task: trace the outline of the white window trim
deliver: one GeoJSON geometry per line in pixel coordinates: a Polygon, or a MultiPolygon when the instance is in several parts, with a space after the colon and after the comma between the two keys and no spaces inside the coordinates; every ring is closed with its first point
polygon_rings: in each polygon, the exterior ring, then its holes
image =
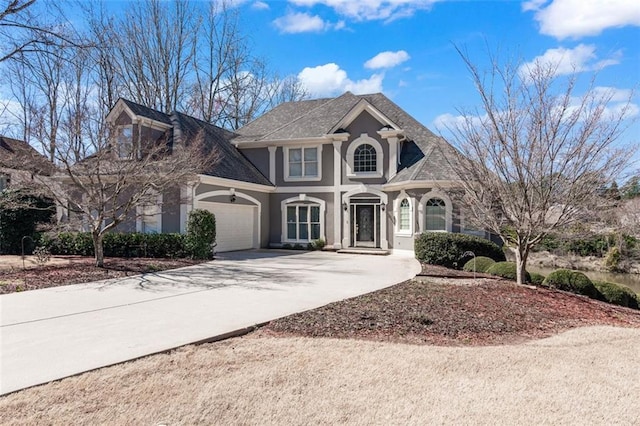
{"type": "MultiPolygon", "coordinates": [[[[157,211],[154,216],[159,231],[156,233],[162,233],[162,210],[163,196],[161,193],[156,195],[156,204],[153,206],[157,208],[157,211]]],[[[144,215],[144,205],[137,205],[136,208],[136,232],[144,232],[144,219],[147,215],[144,215]]],[[[151,215],[147,216],[151,217],[151,215]]]]}
{"type": "Polygon", "coordinates": [[[298,196],[286,199],[281,202],[281,220],[282,218],[281,239],[281,243],[308,243],[315,240],[293,240],[287,238],[287,206],[304,205],[308,206],[315,205],[319,205],[320,209],[319,213],[320,221],[320,238],[326,242],[325,229],[325,220],[326,202],[321,199],[313,197],[307,197],[305,193],[298,196]]]}
{"type": "MultiPolygon", "coordinates": [[[[285,146],[283,150],[283,157],[284,179],[285,182],[314,181],[320,181],[322,178],[322,145],[309,145],[311,146],[303,145],[305,146],[299,145],[301,146],[285,146]],[[289,149],[308,149],[311,148],[317,148],[317,160],[318,176],[302,176],[298,177],[289,175],[289,149]]],[[[304,152],[302,152],[303,164],[303,170],[304,168],[304,152]]]]}
{"type": "Polygon", "coordinates": [[[414,202],[413,198],[408,196],[404,190],[399,194],[394,201],[394,210],[396,213],[395,233],[399,235],[406,235],[408,236],[413,234],[414,224],[414,202]],[[401,218],[401,214],[400,207],[403,200],[408,200],[409,206],[409,229],[402,230],[400,227],[401,218]]]}
{"type": "Polygon", "coordinates": [[[452,202],[449,196],[442,191],[434,190],[423,195],[420,200],[418,205],[419,213],[419,227],[420,233],[427,232],[452,232],[452,202]],[[426,210],[425,206],[427,201],[432,198],[437,198],[442,199],[445,203],[445,230],[429,231],[426,230],[426,210]]]}
{"type": "Polygon", "coordinates": [[[351,177],[365,178],[382,177],[383,175],[384,155],[382,145],[375,139],[371,137],[366,133],[362,133],[360,137],[351,142],[347,150],[346,157],[347,161],[346,166],[346,176],[351,177]],[[357,148],[365,144],[373,146],[376,152],[376,172],[354,172],[354,155],[357,148]]]}

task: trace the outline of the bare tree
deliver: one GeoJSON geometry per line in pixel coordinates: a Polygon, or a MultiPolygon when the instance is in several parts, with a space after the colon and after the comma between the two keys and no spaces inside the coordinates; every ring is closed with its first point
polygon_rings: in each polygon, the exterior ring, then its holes
{"type": "Polygon", "coordinates": [[[301,99],[307,95],[295,76],[281,79],[269,72],[266,61],[252,54],[249,39],[241,30],[239,12],[226,1],[210,2],[207,13],[201,22],[195,50],[193,81],[190,87],[186,107],[191,114],[207,122],[231,129],[237,129],[267,110],[283,102],[301,99]]]}
{"type": "Polygon", "coordinates": [[[131,9],[110,33],[111,37],[117,41],[115,51],[124,83],[121,87],[124,96],[136,102],[166,113],[174,111],[183,97],[187,79],[195,52],[194,36],[197,31],[197,23],[193,14],[193,9],[187,0],[175,0],[169,3],[158,0],[145,0],[133,4],[131,9]]]}
{"type": "Polygon", "coordinates": [[[501,65],[493,56],[491,70],[484,75],[464,52],[458,50],[469,71],[481,101],[482,108],[461,112],[462,119],[449,128],[453,136],[452,141],[466,159],[451,162],[458,172],[465,193],[459,198],[467,218],[480,228],[485,228],[498,235],[506,245],[514,250],[517,264],[517,282],[523,283],[529,251],[552,231],[562,229],[587,218],[607,201],[598,191],[602,184],[616,179],[627,166],[632,148],[616,144],[623,131],[629,102],[617,109],[608,108],[614,93],[594,88],[593,81],[582,96],[576,96],[576,75],[561,79],[554,64],[538,62],[532,65],[501,65]]]}
{"type": "Polygon", "coordinates": [[[51,22],[45,22],[33,13],[36,0],[6,0],[0,8],[0,63],[12,58],[19,54],[42,53],[46,47],[64,44],[81,46],[61,30],[64,19],[59,8],[54,4],[49,4],[47,16],[51,16],[51,11],[55,11],[51,22]]]}
{"type": "MultiPolygon", "coordinates": [[[[121,150],[116,148],[116,138],[109,136],[115,134],[109,126],[93,124],[90,131],[82,131],[90,137],[79,144],[75,140],[66,145],[59,144],[56,151],[59,170],[53,180],[40,182],[55,198],[56,202],[66,210],[65,219],[75,229],[79,224],[92,235],[96,266],[102,267],[104,263],[103,239],[106,234],[127,220],[135,220],[145,213],[138,210],[141,205],[156,205],[157,195],[183,182],[193,180],[196,174],[209,167],[216,161],[217,153],[205,144],[204,138],[198,137],[188,144],[165,137],[155,140],[142,141],[141,146],[129,145],[132,154],[123,159],[121,150]],[[99,132],[93,133],[97,127],[99,132]]],[[[84,116],[91,117],[91,113],[84,116]]]]}

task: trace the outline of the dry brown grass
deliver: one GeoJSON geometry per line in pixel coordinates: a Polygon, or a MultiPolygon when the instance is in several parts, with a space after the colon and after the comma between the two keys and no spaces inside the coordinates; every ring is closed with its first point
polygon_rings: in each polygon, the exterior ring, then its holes
{"type": "Polygon", "coordinates": [[[593,327],[578,329],[547,339],[520,345],[465,348],[424,346],[349,340],[265,337],[260,334],[213,344],[186,347],[168,354],[157,355],[19,392],[0,399],[0,423],[4,425],[27,424],[126,424],[145,425],[168,424],[431,424],[636,424],[640,416],[640,371],[635,363],[640,347],[640,330],[608,327],[593,327]]]}

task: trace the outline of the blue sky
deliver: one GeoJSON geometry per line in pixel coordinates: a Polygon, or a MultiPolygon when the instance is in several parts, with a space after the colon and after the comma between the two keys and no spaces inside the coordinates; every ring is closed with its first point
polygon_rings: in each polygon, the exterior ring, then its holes
{"type": "MultiPolygon", "coordinates": [[[[457,115],[457,108],[478,106],[478,100],[465,66],[454,48],[454,44],[467,49],[480,68],[486,68],[487,49],[506,59],[513,58],[528,62],[538,59],[561,61],[560,72],[576,68],[586,81],[598,70],[596,86],[615,89],[619,100],[640,87],[640,3],[636,0],[544,0],[520,1],[328,0],[236,1],[242,12],[244,30],[252,36],[254,47],[282,75],[299,75],[314,97],[335,96],[347,90],[357,93],[383,92],[418,120],[433,129],[457,115]]],[[[639,143],[640,127],[636,121],[623,138],[629,143],[639,143]]],[[[640,117],[640,96],[635,93],[631,115],[640,117]]]]}

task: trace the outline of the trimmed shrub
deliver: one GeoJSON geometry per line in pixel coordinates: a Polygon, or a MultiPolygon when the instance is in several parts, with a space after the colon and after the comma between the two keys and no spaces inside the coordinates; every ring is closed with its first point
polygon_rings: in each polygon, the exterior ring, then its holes
{"type": "Polygon", "coordinates": [[[558,269],[548,275],[543,282],[544,286],[587,296],[594,299],[602,299],[602,296],[587,276],[580,272],[564,269],[558,269]]]}
{"type": "Polygon", "coordinates": [[[596,288],[605,300],[609,303],[631,308],[635,309],[639,309],[640,300],[636,294],[629,288],[615,283],[594,280],[593,283],[596,288]]]}
{"type": "Polygon", "coordinates": [[[214,214],[206,210],[200,209],[195,209],[190,212],[187,224],[187,230],[186,243],[188,252],[193,258],[200,259],[208,259],[212,258],[214,245],[216,238],[216,223],[214,214]]]}
{"type": "MultiPolygon", "coordinates": [[[[489,267],[486,272],[491,275],[497,276],[515,281],[517,280],[517,268],[515,262],[505,262],[498,262],[489,267]]],[[[524,278],[524,282],[531,282],[531,276],[527,271],[524,278]]]]}
{"type": "Polygon", "coordinates": [[[475,268],[475,272],[479,272],[482,273],[486,272],[489,267],[496,263],[493,259],[484,256],[480,256],[470,260],[463,266],[463,270],[469,272],[474,272],[474,266],[475,268]]]}
{"type": "Polygon", "coordinates": [[[326,243],[323,239],[318,239],[309,243],[309,249],[312,250],[321,250],[325,247],[326,243]]]}
{"type": "Polygon", "coordinates": [[[543,281],[544,281],[545,277],[544,275],[538,273],[532,272],[530,275],[531,283],[535,285],[542,285],[543,281]]]}
{"type": "Polygon", "coordinates": [[[474,256],[463,256],[465,252],[471,251],[477,256],[488,257],[496,261],[505,261],[505,255],[498,245],[483,238],[470,235],[453,233],[426,232],[422,234],[415,239],[415,256],[420,262],[448,267],[449,268],[459,268],[474,256]]]}
{"type": "MultiPolygon", "coordinates": [[[[179,258],[188,256],[186,245],[186,235],[170,233],[164,234],[120,233],[107,233],[104,237],[104,256],[109,257],[145,257],[168,258],[179,258]]],[[[71,233],[71,231],[54,235],[46,235],[42,237],[41,246],[49,250],[52,255],[72,255],[91,256],[95,254],[91,234],[86,232],[71,233]]]]}

